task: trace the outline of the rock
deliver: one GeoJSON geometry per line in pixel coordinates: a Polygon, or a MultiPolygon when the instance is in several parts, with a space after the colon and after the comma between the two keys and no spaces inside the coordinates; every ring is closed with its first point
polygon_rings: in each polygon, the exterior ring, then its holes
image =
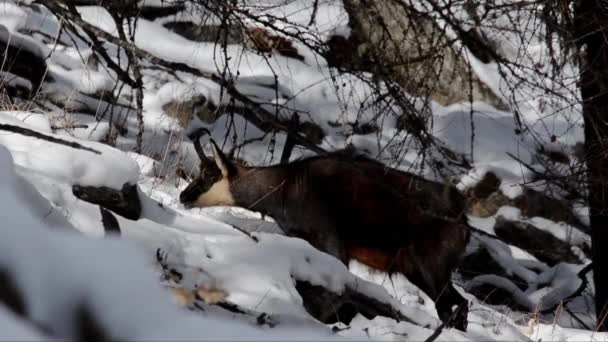
{"type": "MultiPolygon", "coordinates": [[[[494,93],[479,77],[475,72],[471,73],[469,64],[449,42],[444,30],[428,17],[402,3],[379,0],[344,0],[344,6],[349,16],[349,26],[354,37],[350,42],[358,42],[356,49],[351,48],[338,38],[338,45],[357,53],[356,59],[370,60],[369,66],[375,76],[395,82],[411,95],[423,97],[429,96],[435,101],[444,106],[457,103],[469,102],[472,96],[473,101],[487,102],[500,110],[508,110],[508,106],[499,94],[494,93]]],[[[466,37],[473,40],[473,34],[466,37]]]]}
{"type": "Polygon", "coordinates": [[[495,192],[499,190],[499,188],[501,181],[495,173],[491,172],[486,172],[480,181],[478,181],[472,189],[467,190],[467,197],[478,198],[485,198],[495,192]]]}
{"type": "Polygon", "coordinates": [[[209,102],[205,96],[201,94],[198,94],[185,101],[174,100],[169,102],[162,106],[162,108],[168,116],[176,118],[182,127],[188,127],[194,116],[195,115],[201,120],[206,123],[214,123],[218,115],[217,107],[213,103],[209,102]]]}
{"type": "Polygon", "coordinates": [[[473,200],[468,204],[469,212],[473,215],[480,217],[489,217],[495,215],[501,207],[509,204],[509,199],[500,191],[496,191],[491,193],[488,197],[482,198],[478,198],[473,200]]]}
{"type": "Polygon", "coordinates": [[[509,204],[509,200],[499,189],[501,181],[493,172],[487,172],[479,182],[473,187],[465,191],[465,196],[467,200],[467,205],[469,212],[473,215],[480,217],[488,217],[494,215],[498,210],[501,207],[509,204]]]}
{"type": "Polygon", "coordinates": [[[197,289],[196,293],[197,297],[203,299],[207,303],[212,305],[217,304],[224,301],[228,295],[226,292],[221,289],[215,288],[206,288],[202,287],[197,289]]]}
{"type": "Polygon", "coordinates": [[[506,197],[499,188],[501,181],[494,173],[488,171],[476,185],[464,191],[467,202],[467,207],[470,214],[480,217],[488,217],[496,214],[499,208],[503,206],[512,206],[518,208],[521,212],[522,216],[529,218],[536,217],[542,217],[555,222],[564,222],[584,232],[589,232],[589,228],[579,220],[571,208],[565,201],[554,198],[544,193],[525,187],[522,194],[513,199],[506,197]]]}

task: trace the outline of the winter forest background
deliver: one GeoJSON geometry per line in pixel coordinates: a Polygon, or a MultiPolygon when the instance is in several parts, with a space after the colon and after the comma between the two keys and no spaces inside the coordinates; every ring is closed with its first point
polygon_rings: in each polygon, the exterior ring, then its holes
{"type": "Polygon", "coordinates": [[[0,269],[0,340],[44,340],[56,337],[95,340],[189,339],[194,340],[515,340],[522,341],[607,340],[608,262],[601,250],[608,238],[608,147],[603,146],[608,133],[608,2],[601,0],[333,0],[130,0],[22,1],[0,0],[0,269]],[[253,165],[274,165],[325,152],[346,149],[372,157],[389,166],[455,185],[465,196],[473,233],[462,264],[452,277],[459,291],[471,302],[467,333],[442,327],[431,300],[403,276],[390,277],[353,261],[348,267],[300,239],[285,236],[271,218],[240,208],[185,209],[178,201],[179,194],[198,173],[199,160],[188,134],[204,126],[227,154],[253,165]],[[320,295],[376,307],[376,317],[357,315],[349,322],[324,322],[306,309],[320,295]]]}

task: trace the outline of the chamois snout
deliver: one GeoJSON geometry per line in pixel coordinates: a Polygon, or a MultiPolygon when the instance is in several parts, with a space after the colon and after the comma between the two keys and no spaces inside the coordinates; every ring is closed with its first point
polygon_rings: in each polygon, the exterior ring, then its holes
{"type": "Polygon", "coordinates": [[[201,183],[202,183],[200,179],[196,179],[191,183],[180,193],[179,200],[182,205],[187,208],[191,208],[196,201],[203,192],[203,188],[201,183]]]}

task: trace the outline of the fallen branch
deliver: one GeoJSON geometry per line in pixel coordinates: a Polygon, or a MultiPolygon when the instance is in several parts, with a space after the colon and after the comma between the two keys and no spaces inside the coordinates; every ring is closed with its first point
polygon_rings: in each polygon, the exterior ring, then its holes
{"type": "MultiPolygon", "coordinates": [[[[312,285],[306,281],[297,280],[296,287],[303,300],[304,307],[312,317],[324,324],[330,324],[339,321],[348,324],[356,314],[360,313],[369,319],[378,316],[388,317],[400,321],[406,321],[418,325],[395,309],[389,304],[384,303],[347,287],[342,294],[337,294],[328,290],[322,286],[312,285]]],[[[197,290],[191,290],[169,285],[175,292],[183,297],[184,304],[193,306],[201,311],[205,310],[201,303],[218,306],[232,313],[255,317],[257,324],[273,326],[277,324],[273,316],[263,312],[259,312],[245,308],[224,299],[217,301],[209,302],[200,297],[197,290]]],[[[170,269],[165,264],[162,269],[170,269]]]]}
{"type": "Polygon", "coordinates": [[[259,243],[259,239],[258,238],[254,236],[250,233],[243,229],[235,225],[231,224],[229,224],[230,226],[236,230],[237,230],[247,236],[252,240],[257,243],[259,243]]]}
{"type": "Polygon", "coordinates": [[[357,313],[360,313],[368,319],[372,319],[377,316],[381,316],[391,318],[399,322],[404,321],[418,325],[417,323],[405,316],[400,312],[389,304],[380,301],[348,287],[346,287],[342,294],[337,294],[319,285],[313,285],[306,281],[296,280],[296,289],[302,298],[304,307],[308,313],[316,319],[325,324],[331,324],[337,322],[349,323],[357,313]]]}
{"type": "Polygon", "coordinates": [[[206,308],[205,305],[212,306],[216,306],[234,314],[245,316],[254,321],[258,326],[267,325],[271,328],[276,326],[278,323],[274,316],[264,312],[260,312],[245,308],[224,299],[218,301],[208,302],[198,294],[199,291],[195,289],[188,289],[177,286],[168,285],[167,286],[182,303],[184,305],[195,311],[205,312],[206,308]]]}
{"type": "Polygon", "coordinates": [[[556,237],[552,234],[546,231],[540,229],[529,223],[517,221],[510,221],[499,215],[494,226],[495,234],[509,245],[518,247],[530,253],[540,261],[546,263],[551,267],[561,262],[565,262],[575,264],[583,264],[582,260],[571,250],[572,245],[556,237]]]}
{"type": "MultiPolygon", "coordinates": [[[[592,271],[593,267],[593,262],[591,262],[579,271],[577,275],[581,281],[581,285],[571,294],[562,300],[561,299],[561,303],[565,303],[571,299],[580,296],[585,289],[588,285],[588,281],[586,277],[588,272],[592,271]]],[[[550,308],[540,311],[542,313],[551,313],[557,308],[559,304],[557,304],[550,308]]]]}
{"type": "Polygon", "coordinates": [[[114,233],[120,235],[121,233],[120,227],[118,222],[116,218],[112,213],[101,206],[99,206],[102,220],[102,224],[104,228],[104,230],[106,234],[110,233],[110,234],[114,233]]]}
{"type": "Polygon", "coordinates": [[[0,124],[0,130],[3,130],[35,138],[48,141],[54,143],[59,144],[73,148],[88,151],[97,154],[101,154],[101,152],[74,142],[70,142],[50,136],[44,134],[30,129],[18,126],[7,124],[0,124]]]}
{"type": "Polygon", "coordinates": [[[123,185],[122,190],[118,190],[103,186],[99,187],[89,186],[75,185],[72,187],[72,191],[75,196],[81,200],[101,206],[116,213],[128,219],[137,220],[141,217],[141,213],[142,209],[137,190],[137,185],[126,184],[123,185]]]}

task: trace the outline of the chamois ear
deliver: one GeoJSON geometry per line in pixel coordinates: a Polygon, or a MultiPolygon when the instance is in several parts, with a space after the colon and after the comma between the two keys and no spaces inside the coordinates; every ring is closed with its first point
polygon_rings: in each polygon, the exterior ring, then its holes
{"type": "Polygon", "coordinates": [[[223,153],[217,145],[213,139],[208,140],[211,142],[213,156],[216,164],[219,169],[224,177],[230,176],[234,174],[235,168],[228,159],[223,153]]]}

